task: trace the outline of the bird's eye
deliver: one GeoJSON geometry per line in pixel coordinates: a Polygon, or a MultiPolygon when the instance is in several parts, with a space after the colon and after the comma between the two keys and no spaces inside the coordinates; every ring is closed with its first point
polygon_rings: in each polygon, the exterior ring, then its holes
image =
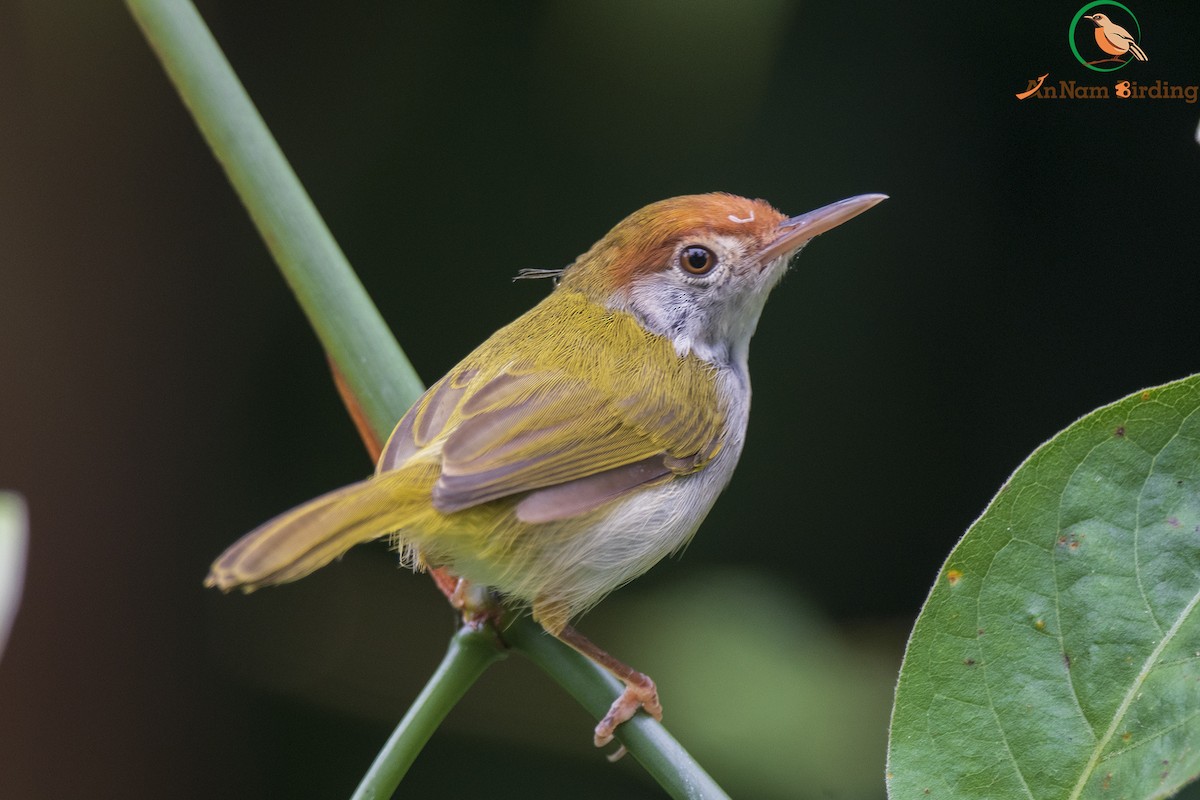
{"type": "Polygon", "coordinates": [[[680,254],[679,265],[686,272],[697,275],[702,275],[711,271],[717,265],[717,257],[712,251],[703,246],[693,245],[684,248],[680,254]]]}

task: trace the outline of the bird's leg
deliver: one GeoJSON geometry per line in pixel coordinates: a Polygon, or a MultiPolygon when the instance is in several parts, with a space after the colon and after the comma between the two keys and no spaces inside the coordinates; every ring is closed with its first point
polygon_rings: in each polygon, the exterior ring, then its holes
{"type": "MultiPolygon", "coordinates": [[[[599,647],[567,624],[556,635],[559,639],[606,670],[625,685],[624,691],[613,703],[606,715],[595,728],[594,739],[596,747],[603,747],[612,741],[615,728],[632,718],[640,707],[656,720],[662,720],[662,709],[654,681],[649,676],[633,669],[599,647]]],[[[623,746],[609,758],[614,761],[620,758],[626,751],[623,746]]]]}
{"type": "Polygon", "coordinates": [[[428,569],[431,578],[440,592],[445,596],[452,606],[458,609],[462,609],[462,603],[456,598],[460,585],[460,579],[455,576],[446,569],[441,567],[428,569]]]}
{"type": "Polygon", "coordinates": [[[500,619],[502,611],[486,588],[472,583],[455,575],[445,568],[431,568],[429,572],[438,589],[444,594],[451,606],[460,612],[463,624],[468,627],[477,629],[488,622],[495,623],[500,619]]]}

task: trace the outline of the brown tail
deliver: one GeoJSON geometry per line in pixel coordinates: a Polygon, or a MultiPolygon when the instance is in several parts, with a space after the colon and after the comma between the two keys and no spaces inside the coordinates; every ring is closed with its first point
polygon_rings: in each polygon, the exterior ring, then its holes
{"type": "Polygon", "coordinates": [[[213,563],[204,585],[227,591],[236,587],[246,592],[299,579],[339,557],[356,544],[378,538],[396,529],[411,512],[411,502],[418,497],[410,482],[401,480],[394,474],[373,478],[336,490],[306,503],[273,519],[239,539],[213,563]]]}

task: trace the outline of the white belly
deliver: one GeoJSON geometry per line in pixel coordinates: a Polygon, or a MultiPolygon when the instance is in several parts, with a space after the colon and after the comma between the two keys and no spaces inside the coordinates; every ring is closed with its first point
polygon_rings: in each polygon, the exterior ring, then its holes
{"type": "Polygon", "coordinates": [[[568,606],[572,617],[586,610],[613,590],[644,573],[663,558],[681,549],[698,529],[732,476],[744,443],[749,406],[749,384],[730,368],[722,377],[720,393],[727,403],[725,444],[712,462],[700,472],[640,491],[615,503],[596,524],[540,550],[536,574],[556,577],[552,586],[523,587],[514,594],[530,601],[549,595],[568,606]]]}

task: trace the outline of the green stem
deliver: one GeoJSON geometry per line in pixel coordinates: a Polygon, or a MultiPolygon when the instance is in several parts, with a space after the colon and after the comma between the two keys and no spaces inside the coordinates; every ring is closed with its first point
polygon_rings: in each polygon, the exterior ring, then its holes
{"type": "Polygon", "coordinates": [[[127,0],[128,6],[230,180],[333,362],[338,364],[372,428],[386,434],[423,391],[423,385],[366,292],[201,17],[190,0],[127,0]]]}
{"type": "Polygon", "coordinates": [[[505,657],[505,651],[498,646],[493,632],[489,629],[476,630],[463,626],[452,638],[446,656],[375,759],[350,800],[376,800],[390,798],[423,747],[448,713],[490,664],[505,657]]]}
{"type": "MultiPolygon", "coordinates": [[[[322,342],[379,440],[384,441],[397,420],[424,390],[420,381],[324,223],[190,0],[125,0],[237,192],[322,342]]],[[[487,665],[503,655],[492,639],[479,633],[459,631],[443,663],[366,775],[355,797],[381,796],[399,781],[434,728],[487,665]]],[[[599,719],[621,689],[613,678],[527,619],[519,619],[504,634],[599,719]]],[[[725,794],[658,723],[643,714],[622,726],[618,734],[629,750],[675,797],[723,798],[725,794]]]]}
{"type": "MultiPolygon", "coordinates": [[[[579,653],[550,636],[528,617],[522,617],[505,629],[503,635],[507,642],[549,674],[587,710],[598,719],[606,714],[612,701],[623,688],[618,681],[579,653]]],[[[716,800],[729,797],[721,788],[660,723],[644,713],[639,713],[616,729],[616,737],[662,787],[676,800],[716,800]]]]}

